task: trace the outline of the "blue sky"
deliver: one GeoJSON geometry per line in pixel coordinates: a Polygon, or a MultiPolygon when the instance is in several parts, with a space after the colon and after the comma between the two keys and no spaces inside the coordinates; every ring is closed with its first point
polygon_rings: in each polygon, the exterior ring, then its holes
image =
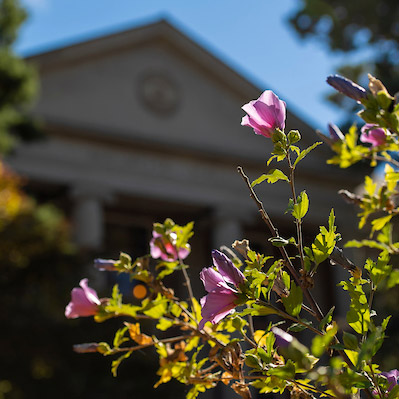
{"type": "Polygon", "coordinates": [[[335,67],[344,60],[344,55],[330,54],[317,42],[301,42],[287,23],[288,16],[293,13],[298,4],[297,0],[198,0],[66,0],[22,0],[30,13],[30,18],[23,27],[16,48],[20,54],[31,54],[113,32],[156,20],[162,17],[167,19],[189,36],[261,88],[274,90],[287,103],[288,107],[316,128],[326,131],[326,124],[330,121],[337,123],[341,120],[337,109],[326,103],[323,96],[331,90],[325,82],[325,77],[333,72],[335,67]]]}

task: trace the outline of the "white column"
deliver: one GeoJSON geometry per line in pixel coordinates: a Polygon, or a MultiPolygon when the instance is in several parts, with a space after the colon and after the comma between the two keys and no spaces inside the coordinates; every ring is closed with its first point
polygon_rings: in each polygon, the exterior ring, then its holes
{"type": "Polygon", "coordinates": [[[76,244],[80,247],[87,249],[99,249],[103,243],[105,224],[104,226],[103,203],[111,200],[111,195],[96,187],[81,184],[75,187],[72,191],[72,196],[75,201],[75,205],[73,213],[74,235],[76,244]]]}
{"type": "MultiPolygon", "coordinates": [[[[247,237],[243,237],[243,224],[251,224],[256,216],[256,209],[254,213],[251,209],[243,209],[242,207],[234,206],[222,206],[216,209],[215,210],[213,216],[213,235],[212,240],[213,248],[218,249],[223,245],[232,250],[231,246],[235,240],[241,240],[247,237]]],[[[231,399],[237,397],[233,390],[221,383],[219,383],[216,389],[208,391],[208,395],[202,394],[205,399],[231,399]]]]}

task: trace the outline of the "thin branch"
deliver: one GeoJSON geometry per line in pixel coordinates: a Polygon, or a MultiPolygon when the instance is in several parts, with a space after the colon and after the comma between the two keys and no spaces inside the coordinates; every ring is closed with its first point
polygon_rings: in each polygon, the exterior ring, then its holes
{"type": "MultiPolygon", "coordinates": [[[[308,301],[318,321],[322,320],[324,316],[320,308],[316,302],[308,289],[309,288],[304,287],[297,273],[285,248],[283,247],[278,247],[281,253],[286,262],[286,265],[290,273],[294,279],[297,285],[299,285],[302,289],[306,298],[308,301]]],[[[248,177],[244,172],[242,167],[239,166],[237,169],[239,173],[245,182],[248,188],[250,193],[250,197],[253,199],[257,206],[260,214],[262,218],[268,227],[273,237],[280,237],[277,228],[273,224],[269,216],[265,210],[262,202],[258,198],[252,187],[248,177]]]]}
{"type": "Polygon", "coordinates": [[[388,159],[384,157],[379,155],[375,155],[374,157],[369,156],[365,156],[366,159],[375,160],[383,162],[390,163],[396,167],[399,168],[399,161],[396,160],[392,158],[390,159],[388,159]]]}
{"type": "MultiPolygon", "coordinates": [[[[304,259],[303,244],[302,231],[301,220],[299,220],[295,218],[295,223],[297,232],[298,246],[301,264],[302,269],[304,270],[304,259]]],[[[289,186],[290,184],[294,204],[297,204],[296,192],[295,188],[294,173],[295,169],[292,164],[291,161],[289,154],[287,153],[286,159],[287,159],[290,171],[289,186]]]]}
{"type": "Polygon", "coordinates": [[[302,325],[307,328],[314,333],[322,336],[324,335],[323,333],[312,326],[293,316],[292,316],[273,305],[265,302],[261,300],[257,300],[258,303],[264,306],[270,307],[271,308],[276,311],[277,314],[286,319],[288,319],[294,322],[302,325]]]}
{"type": "Polygon", "coordinates": [[[377,390],[378,396],[382,399],[386,396],[382,393],[382,392],[380,387],[378,383],[373,369],[371,365],[368,363],[369,366],[371,371],[371,378],[372,382],[376,388],[377,390]]]}
{"type": "Polygon", "coordinates": [[[152,341],[151,343],[133,346],[134,347],[126,347],[112,348],[111,353],[107,353],[107,355],[112,355],[117,353],[126,352],[132,352],[143,349],[153,346],[158,343],[171,343],[181,341],[188,338],[192,337],[192,335],[184,335],[176,337],[168,338],[156,341],[152,341]]]}
{"type": "MultiPolygon", "coordinates": [[[[185,284],[187,288],[190,300],[193,305],[193,299],[194,297],[191,284],[191,281],[186,270],[186,268],[180,257],[180,256],[178,257],[179,263],[180,267],[181,266],[184,278],[185,278],[185,284]]],[[[177,247],[176,249],[175,247],[176,253],[178,253],[177,247]]]]}
{"type": "MultiPolygon", "coordinates": [[[[291,379],[286,379],[286,381],[288,381],[294,384],[302,387],[316,392],[320,394],[322,394],[330,398],[336,399],[336,397],[326,392],[324,392],[315,387],[308,385],[308,384],[291,379]]],[[[214,378],[206,379],[205,381],[214,382],[220,382],[224,380],[236,380],[237,378],[233,376],[225,376],[222,378],[214,378]]],[[[267,377],[267,375],[245,375],[244,374],[243,379],[248,380],[258,380],[256,379],[262,380],[262,379],[267,377]]],[[[189,382],[194,384],[204,382],[204,379],[192,377],[194,378],[190,378],[189,382]]]]}

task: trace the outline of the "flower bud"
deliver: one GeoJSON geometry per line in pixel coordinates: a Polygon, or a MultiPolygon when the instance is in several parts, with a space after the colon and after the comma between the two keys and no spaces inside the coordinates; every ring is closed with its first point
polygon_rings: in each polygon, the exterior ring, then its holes
{"type": "Polygon", "coordinates": [[[112,271],[116,270],[115,265],[116,262],[118,262],[114,260],[97,258],[98,259],[94,259],[94,267],[99,270],[102,271],[112,271]]]}
{"type": "Polygon", "coordinates": [[[277,327],[273,327],[271,330],[273,333],[276,339],[275,344],[276,342],[276,346],[281,347],[287,347],[293,342],[294,338],[294,337],[281,329],[277,327]]]}
{"type": "Polygon", "coordinates": [[[99,344],[97,343],[86,343],[82,344],[79,344],[73,345],[73,348],[74,352],[79,353],[93,353],[98,352],[99,344]]]}
{"type": "Polygon", "coordinates": [[[293,144],[299,141],[300,141],[301,137],[300,132],[297,130],[291,130],[288,134],[288,136],[287,136],[289,144],[293,144]]]}
{"type": "Polygon", "coordinates": [[[88,286],[88,279],[86,278],[80,281],[80,287],[73,289],[71,293],[71,300],[66,307],[65,312],[65,316],[70,319],[81,317],[93,316],[97,314],[102,303],[97,294],[96,291],[88,286]]]}
{"type": "Polygon", "coordinates": [[[367,98],[367,93],[365,89],[361,86],[346,78],[339,75],[331,75],[327,77],[327,83],[343,94],[359,102],[367,98]]]}
{"type": "Polygon", "coordinates": [[[344,135],[341,131],[335,124],[329,122],[328,127],[330,137],[333,142],[339,141],[343,141],[345,140],[345,136],[344,135]]]}
{"type": "Polygon", "coordinates": [[[361,129],[361,134],[360,141],[364,143],[370,143],[373,147],[377,147],[386,143],[387,138],[387,134],[386,130],[382,128],[375,124],[365,124],[361,129]]]}

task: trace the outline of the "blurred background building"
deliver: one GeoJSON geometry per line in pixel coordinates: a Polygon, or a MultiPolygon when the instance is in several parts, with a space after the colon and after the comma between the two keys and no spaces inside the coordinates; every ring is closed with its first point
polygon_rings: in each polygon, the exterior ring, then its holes
{"type": "MultiPolygon", "coordinates": [[[[270,141],[254,134],[249,128],[240,126],[242,104],[258,97],[262,91],[176,29],[164,19],[159,22],[32,56],[27,60],[39,70],[41,93],[33,113],[42,123],[47,135],[45,140],[21,145],[9,162],[13,169],[28,179],[30,188],[40,200],[51,201],[65,210],[73,224],[75,240],[80,248],[116,256],[115,251],[136,249],[144,237],[150,237],[152,223],[171,216],[181,223],[196,221],[196,252],[193,258],[201,265],[208,263],[208,249],[231,244],[236,238],[249,237],[257,246],[267,243],[267,231],[260,239],[256,234],[258,222],[257,210],[236,170],[240,164],[253,181],[266,170],[265,161],[272,148],[270,141]]],[[[347,219],[347,208],[340,202],[332,202],[343,182],[351,184],[351,175],[342,173],[326,165],[327,150],[319,148],[301,166],[298,175],[298,190],[305,188],[309,191],[313,209],[307,222],[308,226],[325,223],[331,207],[338,207],[341,220],[347,219]]],[[[287,207],[285,184],[265,185],[258,190],[271,216],[281,218],[281,211],[287,207]]],[[[312,128],[288,110],[287,129],[300,129],[305,144],[310,145],[317,139],[312,128]]],[[[291,228],[291,221],[280,220],[284,224],[291,228]]]]}

